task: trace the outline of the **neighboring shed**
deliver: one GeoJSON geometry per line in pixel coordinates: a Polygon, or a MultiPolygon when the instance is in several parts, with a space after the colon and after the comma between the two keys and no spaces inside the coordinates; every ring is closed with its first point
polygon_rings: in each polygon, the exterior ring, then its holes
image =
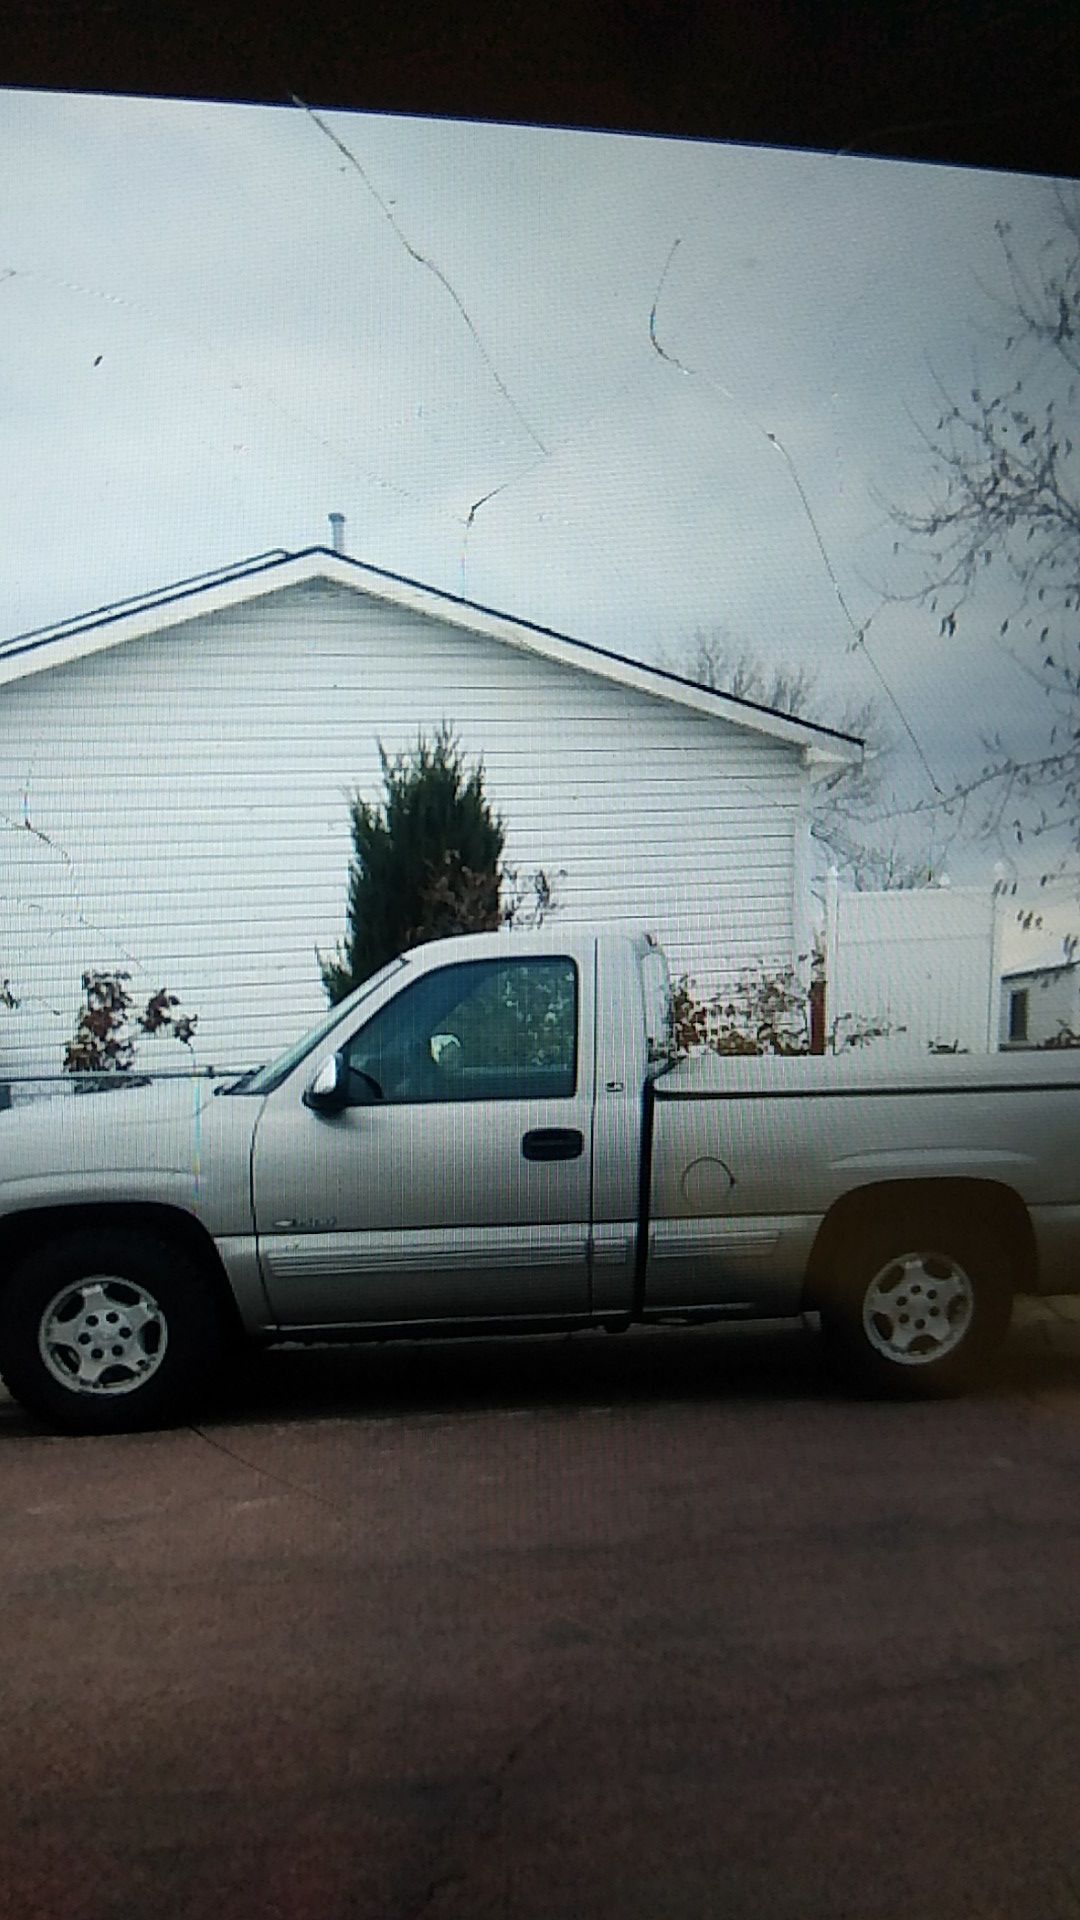
{"type": "Polygon", "coordinates": [[[448,721],[470,760],[483,756],[489,797],[508,821],[508,861],[553,875],[561,923],[646,925],[704,986],[729,981],[755,962],[785,967],[810,946],[808,791],[815,772],[859,759],[860,743],[349,559],[317,547],[298,554],[274,553],[0,646],[0,883],[4,929],[0,966],[22,1004],[0,1015],[0,1078],[59,1068],[87,966],[127,966],[140,995],[167,984],[198,1017],[197,1058],[226,1067],[264,1059],[325,1009],[315,949],[331,950],[344,930],[350,790],[381,794],[377,741],[394,754],[448,721]]]}
{"type": "Polygon", "coordinates": [[[1059,952],[1057,956],[1048,953],[1036,962],[1006,970],[1001,978],[1000,1045],[1009,1048],[1037,1048],[1052,1042],[1061,1044],[1063,1036],[1080,1035],[1080,960],[1067,958],[1059,952]]]}

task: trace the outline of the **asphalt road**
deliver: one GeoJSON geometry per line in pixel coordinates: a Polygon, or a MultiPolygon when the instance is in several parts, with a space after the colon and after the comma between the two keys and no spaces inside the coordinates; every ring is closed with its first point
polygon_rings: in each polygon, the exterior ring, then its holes
{"type": "Polygon", "coordinates": [[[808,1335],[759,1331],[269,1356],[201,1429],[101,1440],[60,1440],[0,1406],[0,1913],[4,1920],[338,1920],[531,1920],[834,1919],[1077,1920],[1080,1888],[1080,1330],[1023,1327],[987,1389],[959,1403],[893,1406],[842,1400],[823,1377],[808,1335]]]}

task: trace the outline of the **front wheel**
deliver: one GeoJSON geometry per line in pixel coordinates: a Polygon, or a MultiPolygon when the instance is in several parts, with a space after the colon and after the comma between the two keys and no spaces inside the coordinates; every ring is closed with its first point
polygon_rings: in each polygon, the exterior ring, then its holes
{"type": "Polygon", "coordinates": [[[14,1268],[0,1289],[0,1374],[16,1400],[51,1424],[72,1432],[108,1433],[169,1424],[195,1394],[217,1376],[226,1347],[225,1326],[217,1293],[204,1269],[182,1249],[154,1233],[107,1228],[76,1230],[37,1249],[14,1268]]]}
{"type": "Polygon", "coordinates": [[[951,1228],[947,1222],[927,1218],[870,1229],[860,1246],[851,1246],[820,1308],[822,1328],[833,1361],[848,1381],[872,1392],[911,1396],[952,1394],[971,1386],[1005,1336],[1011,1316],[1012,1290],[1007,1263],[988,1235],[951,1228]]]}

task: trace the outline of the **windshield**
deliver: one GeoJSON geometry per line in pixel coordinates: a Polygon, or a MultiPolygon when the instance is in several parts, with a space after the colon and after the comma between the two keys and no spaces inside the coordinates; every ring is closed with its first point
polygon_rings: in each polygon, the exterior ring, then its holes
{"type": "Polygon", "coordinates": [[[286,1051],[270,1063],[243,1076],[226,1091],[262,1095],[272,1092],[293,1070],[310,1053],[331,1033],[334,1027],[406,963],[403,958],[395,958],[374,974],[351,996],[335,1005],[318,1025],[308,1031],[286,1051]]]}

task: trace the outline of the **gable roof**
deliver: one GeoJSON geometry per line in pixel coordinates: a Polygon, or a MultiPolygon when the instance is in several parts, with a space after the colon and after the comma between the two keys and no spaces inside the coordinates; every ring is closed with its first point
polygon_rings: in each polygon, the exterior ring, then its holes
{"type": "Polygon", "coordinates": [[[830,766],[859,763],[863,744],[856,736],[792,716],[738,696],[716,692],[664,668],[643,664],[613,651],[356,560],[318,545],[292,554],[283,549],[270,550],[211,573],[189,577],[149,593],[102,606],[72,619],[17,635],[0,644],[0,686],[259,597],[322,579],[556,662],[771,737],[801,750],[808,761],[830,766]]]}
{"type": "Polygon", "coordinates": [[[1018,981],[1043,975],[1052,976],[1070,972],[1080,966],[1080,959],[1068,956],[1063,946],[1059,946],[1056,954],[1048,950],[1035,959],[1004,969],[1001,975],[1002,980],[1018,981]]]}

